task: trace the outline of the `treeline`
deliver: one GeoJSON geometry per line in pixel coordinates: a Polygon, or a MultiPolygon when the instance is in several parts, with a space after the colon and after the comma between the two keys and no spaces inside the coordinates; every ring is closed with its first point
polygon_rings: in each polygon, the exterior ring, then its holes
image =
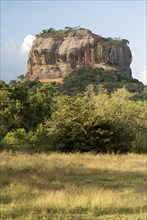
{"type": "Polygon", "coordinates": [[[132,78],[131,74],[129,74],[125,72],[121,72],[113,70],[105,70],[102,68],[92,69],[94,68],[81,68],[81,69],[73,71],[72,74],[71,74],[64,79],[64,84],[61,86],[60,91],[63,92],[68,95],[74,95],[78,93],[84,93],[86,88],[89,84],[92,84],[94,93],[97,94],[104,92],[106,92],[110,94],[117,90],[117,89],[125,87],[129,92],[133,93],[133,95],[132,99],[135,100],[147,100],[147,93],[146,86],[144,85],[136,79],[132,78]]]}
{"type": "MultiPolygon", "coordinates": [[[[56,83],[46,84],[42,85],[40,82],[28,81],[12,83],[8,85],[0,80],[0,144],[2,149],[10,149],[18,148],[38,151],[43,150],[70,152],[80,151],[81,152],[91,151],[105,153],[103,152],[125,153],[130,152],[145,153],[146,151],[146,104],[145,98],[139,99],[139,94],[144,91],[131,93],[124,88],[113,88],[108,92],[105,85],[106,81],[98,78],[99,82],[92,80],[92,69],[81,70],[81,76],[75,72],[66,78],[64,85],[56,85],[56,83]],[[77,84],[74,84],[74,79],[78,76],[77,84]],[[84,80],[84,71],[85,73],[85,83],[84,80]],[[87,82],[87,76],[89,79],[87,82]]],[[[99,69],[96,74],[95,69],[93,76],[100,75],[101,69],[99,69]]],[[[120,79],[120,72],[118,76],[120,79]]],[[[106,75],[101,76],[105,78],[106,75]]]]}

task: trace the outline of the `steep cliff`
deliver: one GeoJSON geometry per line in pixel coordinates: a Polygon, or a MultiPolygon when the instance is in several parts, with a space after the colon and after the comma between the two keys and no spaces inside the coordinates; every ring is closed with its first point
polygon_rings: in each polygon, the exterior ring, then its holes
{"type": "Polygon", "coordinates": [[[101,68],[108,69],[113,69],[125,72],[131,73],[130,64],[132,60],[131,52],[127,44],[129,42],[126,40],[115,40],[111,38],[105,38],[98,35],[94,34],[90,31],[86,29],[80,28],[81,29],[66,31],[55,31],[51,33],[39,35],[34,41],[31,49],[29,54],[28,61],[27,78],[34,80],[35,79],[43,79],[64,77],[70,74],[74,70],[83,67],[101,68]]]}

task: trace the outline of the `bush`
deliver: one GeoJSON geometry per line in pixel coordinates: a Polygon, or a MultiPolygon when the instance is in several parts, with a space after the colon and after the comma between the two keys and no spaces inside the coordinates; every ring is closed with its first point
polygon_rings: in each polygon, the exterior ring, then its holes
{"type": "Polygon", "coordinates": [[[12,146],[18,146],[23,147],[21,146],[26,146],[28,142],[28,139],[26,131],[24,128],[19,128],[21,129],[18,129],[14,131],[8,132],[6,135],[3,139],[3,144],[9,145],[12,146]]]}
{"type": "Polygon", "coordinates": [[[129,120],[125,120],[126,116],[130,112],[125,112],[123,116],[122,111],[128,105],[127,100],[127,96],[130,97],[130,94],[123,90],[119,90],[112,98],[105,94],[101,94],[92,98],[83,97],[78,95],[73,97],[65,96],[61,96],[55,99],[54,107],[54,111],[50,119],[46,121],[46,128],[49,137],[50,143],[55,148],[53,149],[66,152],[77,151],[83,152],[87,151],[124,153],[132,151],[132,142],[135,138],[134,133],[132,130],[132,125],[129,120]],[[118,99],[120,99],[120,103],[117,103],[118,99]]]}
{"type": "Polygon", "coordinates": [[[5,146],[20,147],[35,147],[36,149],[41,147],[43,148],[49,145],[44,126],[41,124],[39,124],[36,129],[32,130],[31,130],[28,132],[23,128],[12,131],[7,133],[7,134],[3,139],[1,144],[3,145],[1,146],[7,145],[5,146]]]}

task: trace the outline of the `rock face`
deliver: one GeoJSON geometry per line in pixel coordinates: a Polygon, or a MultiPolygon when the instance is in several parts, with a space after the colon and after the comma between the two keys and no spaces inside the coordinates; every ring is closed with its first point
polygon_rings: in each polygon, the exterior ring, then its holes
{"type": "Polygon", "coordinates": [[[32,80],[37,79],[44,79],[57,78],[64,77],[71,73],[73,70],[85,67],[112,69],[119,70],[119,71],[131,73],[130,64],[132,60],[132,56],[129,47],[125,44],[121,45],[109,38],[104,38],[98,35],[94,34],[90,31],[82,28],[77,30],[67,31],[61,36],[55,36],[50,34],[46,37],[37,37],[34,41],[28,57],[27,78],[32,80]]]}

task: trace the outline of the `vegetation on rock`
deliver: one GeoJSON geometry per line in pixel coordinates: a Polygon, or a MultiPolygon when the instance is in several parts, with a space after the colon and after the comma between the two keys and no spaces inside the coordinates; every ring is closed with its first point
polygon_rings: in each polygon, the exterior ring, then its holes
{"type": "MultiPolygon", "coordinates": [[[[67,26],[63,29],[57,30],[53,28],[52,27],[47,29],[43,29],[39,34],[36,34],[36,37],[39,37],[46,38],[50,36],[58,38],[61,37],[63,37],[65,34],[66,33],[80,29],[82,28],[80,26],[72,27],[67,26]]],[[[103,47],[109,47],[113,46],[124,47],[129,44],[129,41],[127,39],[115,38],[110,38],[112,37],[105,38],[101,37],[100,43],[101,42],[103,47]]]]}
{"type": "Polygon", "coordinates": [[[116,38],[112,39],[114,38],[106,38],[104,42],[102,42],[102,46],[105,47],[113,47],[111,46],[120,47],[126,47],[129,43],[129,41],[125,39],[116,38]]]}
{"type": "Polygon", "coordinates": [[[36,37],[41,37],[45,38],[50,36],[55,37],[60,37],[64,36],[64,34],[71,31],[77,30],[81,27],[79,26],[75,27],[71,27],[67,26],[63,29],[57,30],[53,28],[46,29],[42,30],[39,34],[36,34],[36,37]]]}
{"type": "Polygon", "coordinates": [[[103,90],[101,89],[106,90],[109,94],[120,88],[121,88],[125,87],[129,92],[134,93],[133,99],[140,99],[144,100],[147,99],[147,95],[146,88],[143,84],[136,79],[132,78],[133,77],[129,74],[125,72],[121,72],[113,70],[111,70],[107,71],[102,68],[101,69],[85,68],[81,68],[83,69],[76,70],[71,73],[73,74],[71,74],[64,79],[64,84],[61,86],[60,91],[64,92],[66,94],[70,95],[74,95],[78,93],[84,93],[86,88],[89,84],[93,84],[93,90],[95,94],[99,94],[103,90]]]}

